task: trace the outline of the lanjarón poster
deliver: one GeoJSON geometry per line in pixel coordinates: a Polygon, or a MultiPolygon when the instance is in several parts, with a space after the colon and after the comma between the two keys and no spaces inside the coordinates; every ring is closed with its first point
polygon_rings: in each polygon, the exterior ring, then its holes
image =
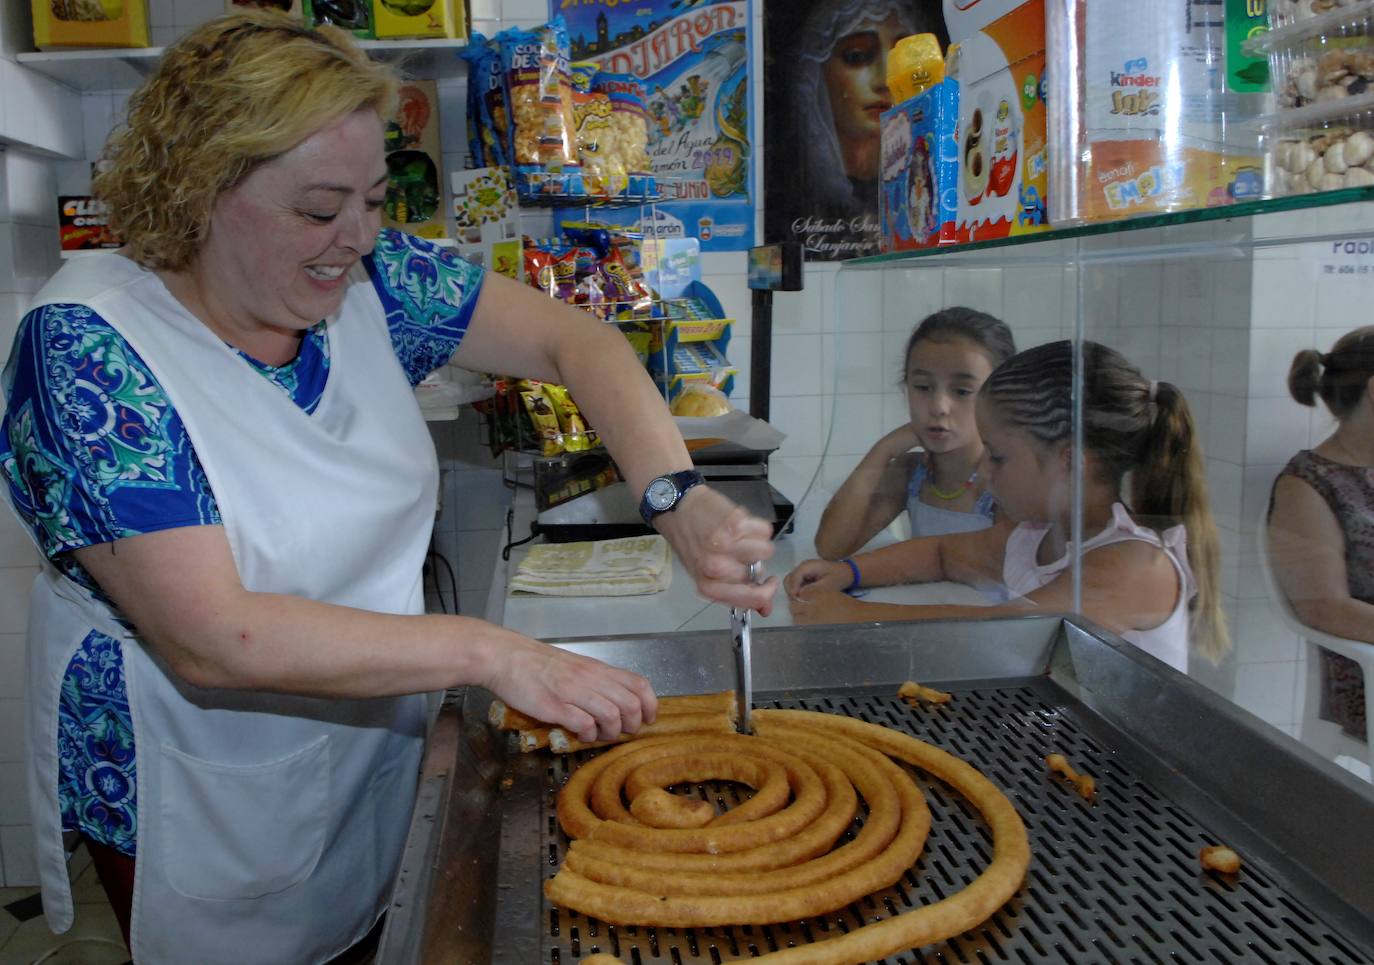
{"type": "Polygon", "coordinates": [[[768,0],[763,9],[764,85],[764,126],[765,242],[800,241],[808,260],[838,260],[878,253],[879,242],[880,114],[893,105],[886,81],[887,53],[900,38],[915,33],[935,33],[943,49],[947,40],[941,0],[768,0]]]}
{"type": "MultiPolygon", "coordinates": [[[[743,250],[753,245],[751,76],[750,47],[751,0],[550,0],[550,15],[562,13],[569,27],[572,60],[594,61],[604,70],[635,75],[643,86],[651,119],[648,149],[665,203],[657,205],[656,231],[663,237],[698,237],[705,251],[743,250]]],[[[637,223],[642,213],[634,208],[597,214],[619,223],[637,223]]]]}

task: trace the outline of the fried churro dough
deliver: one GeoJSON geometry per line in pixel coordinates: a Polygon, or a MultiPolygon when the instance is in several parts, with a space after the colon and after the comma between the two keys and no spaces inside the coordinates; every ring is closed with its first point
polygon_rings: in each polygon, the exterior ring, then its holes
{"type": "Polygon", "coordinates": [[[974,768],[928,744],[886,728],[845,717],[797,711],[764,711],[754,714],[756,736],[661,737],[614,749],[578,769],[558,797],[559,821],[573,840],[564,867],[544,886],[550,901],[612,923],[688,927],[771,923],[822,914],[896,882],[917,860],[930,826],[930,814],[915,782],[894,760],[917,766],[956,789],[978,806],[993,831],[994,861],[967,889],[947,899],[825,941],[763,955],[762,960],[780,963],[840,963],[869,961],[961,933],[989,916],[1021,886],[1030,858],[1024,825],[1006,797],[974,768]],[[723,824],[722,819],[748,806],[733,809],[699,830],[659,829],[620,823],[619,791],[632,784],[645,793],[682,774],[694,779],[769,783],[772,763],[783,768],[796,799],[792,804],[742,824],[723,824]],[[811,786],[822,786],[823,810],[792,836],[716,854],[724,840],[704,836],[760,830],[790,814],[811,786]],[[854,815],[856,790],[868,806],[868,817],[853,840],[831,849],[854,815]],[[623,836],[608,827],[629,828],[626,844],[596,840],[623,836]],[[843,807],[831,808],[829,798],[848,791],[843,807]],[[735,757],[755,762],[748,766],[725,763],[735,757]],[[594,795],[606,813],[595,811],[594,795]]]}
{"type": "Polygon", "coordinates": [[[1199,854],[1199,860],[1204,870],[1210,870],[1225,874],[1235,874],[1239,872],[1242,864],[1240,857],[1236,852],[1225,846],[1217,845],[1202,848],[1199,854]]]}
{"type": "Polygon", "coordinates": [[[1094,778],[1088,775],[1077,772],[1062,754],[1055,753],[1047,756],[1045,761],[1051,772],[1060,774],[1074,785],[1079,794],[1086,800],[1090,802],[1094,801],[1096,788],[1094,778]]]}

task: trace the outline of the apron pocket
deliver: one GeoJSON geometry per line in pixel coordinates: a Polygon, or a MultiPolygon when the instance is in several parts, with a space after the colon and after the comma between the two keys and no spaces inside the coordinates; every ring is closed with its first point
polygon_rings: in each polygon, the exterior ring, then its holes
{"type": "Polygon", "coordinates": [[[329,766],[328,738],[323,736],[284,758],[260,764],[219,764],[198,759],[164,743],[162,747],[162,795],[160,816],[169,884],[187,898],[211,900],[253,899],[282,891],[306,879],[321,858],[328,824],[329,766]]]}

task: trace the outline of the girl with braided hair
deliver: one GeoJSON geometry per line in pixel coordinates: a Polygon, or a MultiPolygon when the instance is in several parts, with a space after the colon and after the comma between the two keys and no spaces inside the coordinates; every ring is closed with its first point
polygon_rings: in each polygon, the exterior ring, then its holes
{"type": "MultiPolygon", "coordinates": [[[[1072,576],[1073,458],[1073,344],[1061,340],[1024,351],[998,366],[981,387],[976,421],[986,450],[986,477],[999,505],[999,523],[981,531],[915,539],[836,562],[808,560],[785,579],[794,618],[801,623],[982,617],[1031,611],[1072,611],[1072,576]],[[865,603],[845,594],[856,587],[954,580],[982,588],[1000,587],[1007,601],[992,607],[865,603]]],[[[1186,670],[1189,650],[1215,662],[1230,647],[1219,603],[1217,533],[1208,507],[1201,447],[1187,402],[1175,385],[1152,382],[1115,350],[1094,342],[1082,344],[1084,430],[1082,532],[1082,613],[1177,669],[1186,670]]]]}

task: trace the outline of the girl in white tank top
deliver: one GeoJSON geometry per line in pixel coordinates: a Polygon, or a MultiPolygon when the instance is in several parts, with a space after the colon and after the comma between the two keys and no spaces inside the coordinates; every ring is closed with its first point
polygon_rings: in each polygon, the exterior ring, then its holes
{"type": "Polygon", "coordinates": [[[1072,545],[1074,346],[1065,340],[1027,350],[997,367],[984,383],[978,398],[977,423],[986,454],[983,471],[998,505],[999,523],[991,529],[910,540],[837,562],[807,561],[785,578],[794,620],[807,623],[988,616],[1029,610],[1066,611],[1074,608],[1072,561],[1081,557],[1082,613],[1174,668],[1186,671],[1190,652],[1216,662],[1230,646],[1219,608],[1217,535],[1207,503],[1201,447],[1186,400],[1174,385],[1149,381],[1118,352],[1088,341],[1082,347],[1084,425],[1082,547],[1072,545]],[[990,607],[901,605],[863,602],[845,595],[856,587],[951,580],[1002,591],[1004,601],[990,607]],[[1129,511],[1122,493],[1129,476],[1129,511]]]}

